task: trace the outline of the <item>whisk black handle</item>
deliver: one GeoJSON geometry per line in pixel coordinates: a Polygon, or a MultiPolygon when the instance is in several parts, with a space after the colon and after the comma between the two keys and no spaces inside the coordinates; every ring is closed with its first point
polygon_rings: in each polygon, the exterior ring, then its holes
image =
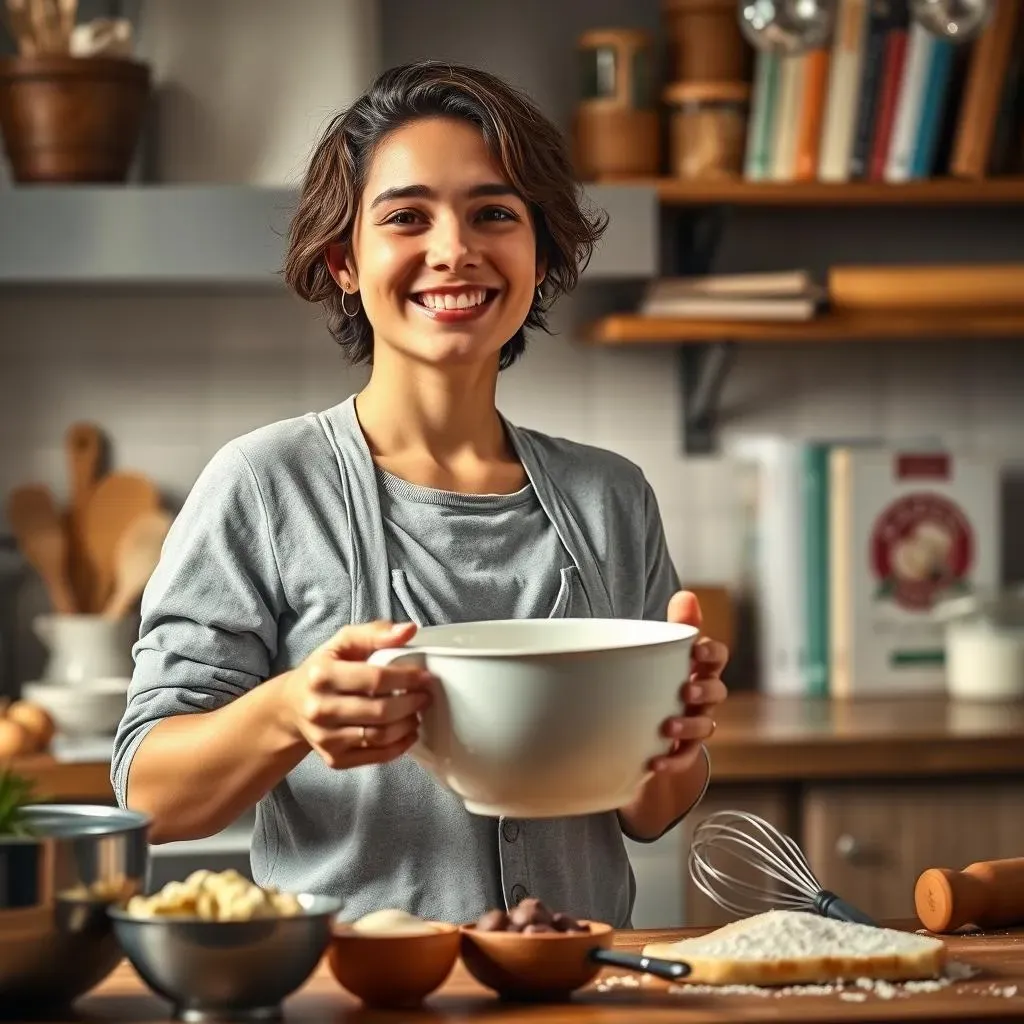
{"type": "Polygon", "coordinates": [[[622,968],[648,974],[669,981],[679,980],[687,976],[691,969],[688,963],[648,957],[644,955],[594,948],[588,954],[590,960],[604,965],[622,968]]]}
{"type": "Polygon", "coordinates": [[[862,911],[848,903],[832,892],[824,889],[818,892],[814,899],[814,906],[817,912],[823,916],[842,921],[862,924],[872,926],[877,926],[876,922],[862,911]]]}

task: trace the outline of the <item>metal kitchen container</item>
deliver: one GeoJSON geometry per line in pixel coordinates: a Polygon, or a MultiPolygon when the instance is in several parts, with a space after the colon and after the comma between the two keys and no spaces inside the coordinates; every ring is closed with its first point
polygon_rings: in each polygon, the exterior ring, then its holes
{"type": "Polygon", "coordinates": [[[148,860],[148,819],[138,814],[103,805],[39,804],[25,808],[23,819],[35,834],[28,837],[0,836],[0,1009],[16,1008],[21,1012],[38,1007],[55,1008],[65,1006],[107,977],[123,957],[106,909],[144,890],[148,860]]]}

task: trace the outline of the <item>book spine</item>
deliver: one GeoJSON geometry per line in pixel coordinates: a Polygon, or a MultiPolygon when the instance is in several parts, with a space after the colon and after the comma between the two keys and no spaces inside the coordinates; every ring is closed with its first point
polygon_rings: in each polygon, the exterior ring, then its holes
{"type": "Polygon", "coordinates": [[[930,177],[933,172],[953,68],[954,44],[941,40],[935,40],[932,49],[915,147],[911,161],[910,174],[911,179],[922,179],[930,177]]]}
{"type": "Polygon", "coordinates": [[[756,58],[752,105],[748,123],[748,131],[745,155],[744,175],[747,180],[754,181],[765,180],[769,174],[772,150],[773,128],[780,71],[780,57],[774,53],[759,51],[756,58]]]}
{"type": "Polygon", "coordinates": [[[850,179],[862,179],[867,176],[876,119],[880,103],[880,85],[885,65],[886,42],[892,18],[892,13],[889,0],[871,0],[865,37],[863,66],[861,70],[860,91],[857,100],[854,134],[850,166],[850,179]]]}
{"type": "Polygon", "coordinates": [[[812,697],[828,696],[829,691],[829,445],[811,443],[804,446],[802,479],[804,509],[806,649],[805,674],[805,693],[812,697]]]}
{"type": "Polygon", "coordinates": [[[904,5],[900,15],[903,19],[889,30],[886,36],[882,76],[879,88],[879,104],[874,129],[868,174],[869,179],[875,181],[883,180],[905,69],[908,36],[907,9],[904,5]]]}

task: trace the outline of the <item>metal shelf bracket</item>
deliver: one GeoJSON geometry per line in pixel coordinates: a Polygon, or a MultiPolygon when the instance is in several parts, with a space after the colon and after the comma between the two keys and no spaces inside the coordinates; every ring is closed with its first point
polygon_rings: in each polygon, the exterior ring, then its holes
{"type": "Polygon", "coordinates": [[[717,446],[717,432],[721,394],[735,355],[736,343],[730,340],[710,343],[680,345],[678,349],[678,362],[681,405],[683,451],[688,455],[707,455],[715,453],[717,446]]]}

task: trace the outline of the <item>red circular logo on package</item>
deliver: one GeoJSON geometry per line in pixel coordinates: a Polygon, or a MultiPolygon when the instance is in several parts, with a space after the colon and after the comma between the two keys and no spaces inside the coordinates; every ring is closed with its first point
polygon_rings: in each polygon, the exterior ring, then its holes
{"type": "Polygon", "coordinates": [[[970,524],[958,506],[943,496],[927,492],[905,494],[888,506],[877,519],[871,540],[871,567],[878,581],[878,597],[888,599],[908,609],[925,610],[931,607],[939,597],[964,585],[974,557],[974,537],[970,524]]]}

